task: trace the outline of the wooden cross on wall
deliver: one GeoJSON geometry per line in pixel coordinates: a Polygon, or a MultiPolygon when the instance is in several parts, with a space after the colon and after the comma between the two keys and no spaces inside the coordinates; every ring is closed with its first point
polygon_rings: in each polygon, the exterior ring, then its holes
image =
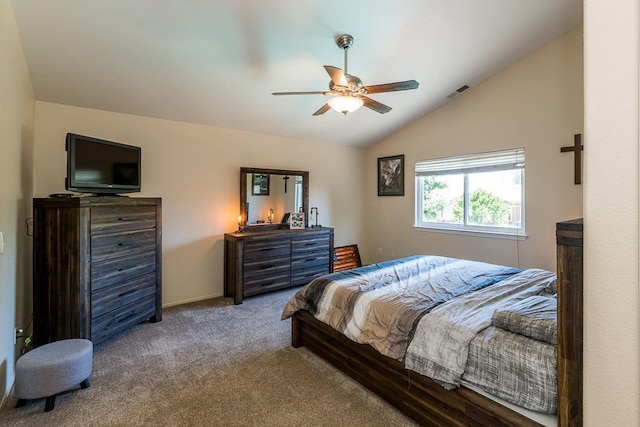
{"type": "Polygon", "coordinates": [[[561,152],[574,152],[574,184],[581,184],[581,179],[582,173],[581,169],[582,151],[585,149],[581,142],[581,134],[574,134],[574,146],[561,147],[561,152]]]}

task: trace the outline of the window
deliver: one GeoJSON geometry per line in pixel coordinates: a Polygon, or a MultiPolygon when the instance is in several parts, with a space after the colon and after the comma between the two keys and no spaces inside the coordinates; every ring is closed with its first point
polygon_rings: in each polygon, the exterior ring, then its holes
{"type": "Polygon", "coordinates": [[[463,156],[418,161],[415,166],[416,184],[416,213],[415,226],[419,227],[463,231],[497,233],[517,236],[524,235],[524,164],[524,148],[510,150],[463,156]]]}

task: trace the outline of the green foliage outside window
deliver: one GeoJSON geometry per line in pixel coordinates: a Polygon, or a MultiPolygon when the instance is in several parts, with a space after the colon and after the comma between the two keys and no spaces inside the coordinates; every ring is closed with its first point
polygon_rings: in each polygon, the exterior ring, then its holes
{"type": "Polygon", "coordinates": [[[436,192],[433,190],[440,190],[445,188],[448,186],[443,182],[439,181],[434,177],[426,177],[423,179],[424,187],[424,191],[423,216],[425,220],[435,220],[442,216],[442,213],[446,205],[445,198],[436,196],[436,192]]]}
{"type": "MultiPolygon", "coordinates": [[[[500,198],[483,189],[478,189],[471,194],[469,198],[470,208],[468,219],[470,223],[488,225],[501,225],[507,223],[509,218],[509,206],[507,202],[500,198]]],[[[464,216],[464,199],[462,196],[458,198],[456,205],[453,210],[453,214],[456,220],[461,220],[464,216]]]]}

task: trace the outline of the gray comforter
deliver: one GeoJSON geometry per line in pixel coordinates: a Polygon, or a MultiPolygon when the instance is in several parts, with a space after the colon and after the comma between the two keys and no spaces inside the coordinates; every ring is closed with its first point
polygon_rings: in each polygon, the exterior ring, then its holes
{"type": "Polygon", "coordinates": [[[522,271],[521,269],[485,263],[438,256],[414,256],[327,275],[314,280],[298,292],[283,309],[282,319],[288,318],[296,311],[301,309],[309,311],[315,317],[359,343],[369,344],[384,355],[402,361],[405,356],[407,346],[413,335],[418,321],[435,307],[454,298],[491,286],[522,271]]]}
{"type": "MultiPolygon", "coordinates": [[[[532,410],[553,413],[556,409],[556,346],[516,332],[519,328],[531,335],[547,333],[556,326],[548,322],[548,316],[540,318],[527,302],[555,286],[555,273],[534,268],[527,270],[451,258],[430,256],[416,256],[324,276],[313,281],[296,293],[283,309],[282,318],[290,317],[296,310],[305,310],[356,342],[369,344],[385,355],[404,362],[407,368],[432,378],[448,388],[467,382],[477,385],[490,393],[532,410]]],[[[549,316],[553,307],[546,300],[543,304],[549,316]]]]}

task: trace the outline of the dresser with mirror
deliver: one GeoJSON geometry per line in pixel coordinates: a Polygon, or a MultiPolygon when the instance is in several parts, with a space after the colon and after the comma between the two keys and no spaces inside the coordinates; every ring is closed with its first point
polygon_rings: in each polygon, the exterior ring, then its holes
{"type": "Polygon", "coordinates": [[[334,228],[311,225],[309,219],[309,171],[252,168],[244,167],[240,169],[240,214],[238,218],[238,230],[224,235],[224,295],[233,299],[234,304],[241,304],[244,298],[272,291],[305,284],[317,277],[333,271],[334,228]],[[302,228],[291,228],[289,220],[292,214],[304,214],[302,228]]]}

